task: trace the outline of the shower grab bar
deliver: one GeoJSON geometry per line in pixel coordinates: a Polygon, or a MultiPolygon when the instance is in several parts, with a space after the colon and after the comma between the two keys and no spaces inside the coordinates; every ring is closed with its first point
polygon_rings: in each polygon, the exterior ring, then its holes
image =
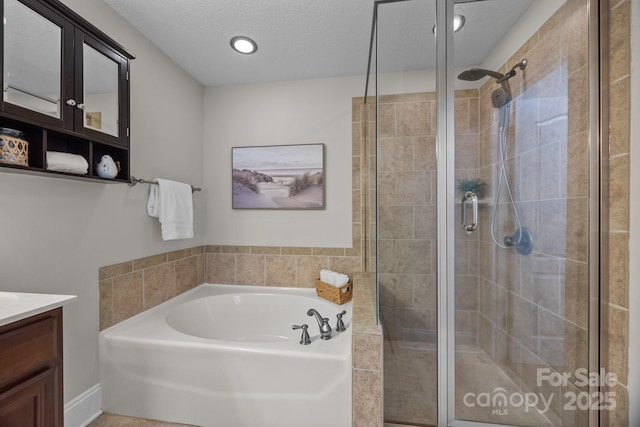
{"type": "Polygon", "coordinates": [[[468,190],[463,196],[461,201],[461,205],[462,225],[464,231],[469,234],[476,230],[478,221],[478,198],[476,194],[468,190]],[[471,223],[467,223],[467,206],[470,202],[472,205],[472,219],[471,223]]]}
{"type": "MultiPolygon", "coordinates": [[[[128,185],[130,186],[134,186],[139,183],[142,183],[153,184],[157,185],[159,183],[156,181],[148,180],[135,178],[134,176],[131,176],[128,185]]],[[[191,184],[192,193],[198,191],[203,190],[199,187],[195,187],[191,184]]]]}

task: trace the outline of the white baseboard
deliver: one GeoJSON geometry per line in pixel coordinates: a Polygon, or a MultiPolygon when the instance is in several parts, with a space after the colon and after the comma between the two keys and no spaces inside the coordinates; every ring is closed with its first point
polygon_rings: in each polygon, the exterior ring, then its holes
{"type": "Polygon", "coordinates": [[[85,427],[91,422],[101,415],[102,411],[102,405],[101,388],[100,384],[97,384],[79,395],[64,406],[64,425],[67,427],[85,427]]]}

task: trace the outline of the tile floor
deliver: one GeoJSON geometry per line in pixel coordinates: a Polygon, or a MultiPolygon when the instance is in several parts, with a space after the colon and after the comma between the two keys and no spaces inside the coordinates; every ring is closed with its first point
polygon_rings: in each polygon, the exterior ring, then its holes
{"type": "Polygon", "coordinates": [[[159,421],[136,418],[112,414],[104,413],[88,425],[88,427],[188,427],[187,425],[181,424],[170,423],[159,421]]]}
{"type": "MultiPolygon", "coordinates": [[[[408,346],[403,342],[385,340],[384,356],[385,360],[384,380],[385,388],[385,427],[433,426],[437,424],[437,353],[434,346],[408,346]]],[[[456,351],[457,377],[457,402],[462,402],[462,398],[467,392],[479,393],[493,390],[498,387],[504,388],[507,396],[520,391],[513,381],[482,351],[470,346],[463,346],[456,351]]],[[[550,427],[551,423],[545,417],[534,411],[525,412],[523,408],[510,408],[507,414],[498,416],[492,414],[492,408],[469,407],[458,403],[456,410],[460,419],[499,423],[508,425],[550,427]]]]}

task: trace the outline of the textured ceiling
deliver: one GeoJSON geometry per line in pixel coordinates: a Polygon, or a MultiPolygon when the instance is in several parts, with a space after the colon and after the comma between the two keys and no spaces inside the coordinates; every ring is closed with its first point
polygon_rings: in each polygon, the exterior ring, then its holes
{"type": "MultiPolygon", "coordinates": [[[[205,86],[213,86],[358,75],[366,74],[374,0],[104,0],[108,4],[205,86]],[[259,47],[255,55],[240,55],[231,50],[229,43],[232,36],[244,35],[254,39],[259,47]]],[[[407,2],[380,5],[379,38],[379,71],[385,72],[427,69],[435,67],[435,40],[432,30],[435,18],[435,0],[414,0],[407,2]]],[[[456,36],[456,61],[458,66],[479,65],[530,4],[533,0],[486,0],[456,5],[456,10],[467,17],[466,27],[456,36]]]]}

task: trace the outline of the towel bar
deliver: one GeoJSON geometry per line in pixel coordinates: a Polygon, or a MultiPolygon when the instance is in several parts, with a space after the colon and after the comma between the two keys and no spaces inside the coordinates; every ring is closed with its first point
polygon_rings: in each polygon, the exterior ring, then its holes
{"type": "MultiPolygon", "coordinates": [[[[153,181],[149,180],[135,178],[134,176],[131,176],[128,185],[130,186],[134,186],[139,183],[156,184],[157,186],[158,182],[157,181],[153,181]]],[[[201,187],[195,187],[191,184],[192,192],[201,191],[201,187]]]]}

